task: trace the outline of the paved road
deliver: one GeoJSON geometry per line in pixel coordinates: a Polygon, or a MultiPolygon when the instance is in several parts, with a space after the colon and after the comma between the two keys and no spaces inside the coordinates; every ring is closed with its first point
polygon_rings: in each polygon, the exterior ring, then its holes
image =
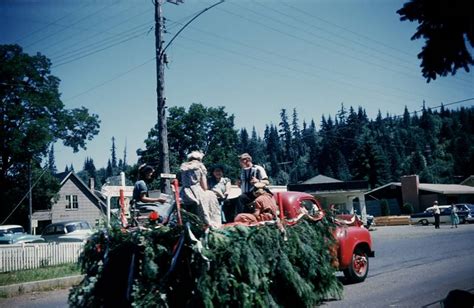
{"type": "MultiPolygon", "coordinates": [[[[457,229],[452,229],[446,225],[442,225],[441,229],[435,230],[433,226],[415,226],[381,227],[371,232],[377,257],[371,259],[369,277],[363,283],[344,286],[344,296],[343,300],[326,302],[322,307],[440,307],[438,303],[451,289],[462,289],[474,292],[474,224],[469,225],[462,225],[457,229]]],[[[53,291],[27,295],[10,299],[0,299],[0,307],[67,307],[67,290],[53,291]]]]}
{"type": "Polygon", "coordinates": [[[328,307],[439,307],[439,301],[445,297],[450,290],[457,289],[469,290],[474,293],[474,224],[470,225],[462,225],[455,229],[451,229],[449,225],[443,225],[437,230],[432,226],[414,226],[380,227],[371,233],[376,254],[375,258],[371,259],[369,276],[364,283],[344,286],[344,299],[340,301],[331,301],[323,306],[328,307]]]}

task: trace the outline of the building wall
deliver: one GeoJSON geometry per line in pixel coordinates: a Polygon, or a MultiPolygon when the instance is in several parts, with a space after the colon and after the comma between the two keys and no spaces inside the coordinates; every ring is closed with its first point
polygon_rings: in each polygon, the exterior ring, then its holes
{"type": "Polygon", "coordinates": [[[415,211],[415,212],[420,211],[419,194],[419,179],[417,175],[411,175],[407,176],[402,176],[401,179],[402,192],[403,204],[408,203],[410,203],[413,207],[415,211]]]}
{"type": "Polygon", "coordinates": [[[52,206],[52,223],[73,220],[87,220],[91,226],[95,226],[98,219],[103,219],[103,215],[99,209],[91,200],[87,195],[87,191],[82,190],[73,182],[72,178],[69,178],[60,189],[58,201],[52,206]],[[66,199],[66,195],[78,195],[78,209],[65,209],[68,202],[66,199]]]}

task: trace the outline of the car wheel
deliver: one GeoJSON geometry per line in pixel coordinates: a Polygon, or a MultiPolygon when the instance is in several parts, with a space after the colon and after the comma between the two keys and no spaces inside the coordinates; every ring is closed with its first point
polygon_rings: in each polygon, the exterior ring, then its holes
{"type": "Polygon", "coordinates": [[[369,268],[369,259],[367,254],[363,248],[357,247],[354,251],[352,256],[352,260],[349,267],[343,271],[344,275],[348,281],[352,283],[356,283],[361,282],[365,280],[367,276],[369,268]]]}
{"type": "Polygon", "coordinates": [[[429,224],[428,220],[424,219],[422,220],[420,220],[419,223],[425,226],[427,226],[429,224]]]}

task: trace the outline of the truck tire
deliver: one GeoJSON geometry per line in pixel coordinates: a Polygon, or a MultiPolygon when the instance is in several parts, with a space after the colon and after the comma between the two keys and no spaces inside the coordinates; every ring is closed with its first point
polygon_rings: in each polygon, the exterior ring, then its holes
{"type": "Polygon", "coordinates": [[[360,247],[356,247],[352,255],[352,260],[349,268],[343,270],[344,275],[350,283],[357,283],[361,282],[365,280],[368,274],[369,268],[369,260],[368,255],[366,251],[360,247]]]}

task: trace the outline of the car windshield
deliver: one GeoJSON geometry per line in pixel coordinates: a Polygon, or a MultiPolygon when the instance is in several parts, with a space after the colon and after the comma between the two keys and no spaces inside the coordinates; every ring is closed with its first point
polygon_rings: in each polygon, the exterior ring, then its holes
{"type": "Polygon", "coordinates": [[[74,224],[69,224],[71,225],[67,225],[66,228],[67,232],[70,233],[76,231],[76,230],[80,229],[80,225],[74,224]],[[78,227],[79,225],[79,228],[78,227]]]}
{"type": "Polygon", "coordinates": [[[24,233],[24,229],[21,227],[14,227],[12,228],[7,229],[3,230],[0,230],[0,236],[4,236],[6,234],[13,234],[24,233]]]}

